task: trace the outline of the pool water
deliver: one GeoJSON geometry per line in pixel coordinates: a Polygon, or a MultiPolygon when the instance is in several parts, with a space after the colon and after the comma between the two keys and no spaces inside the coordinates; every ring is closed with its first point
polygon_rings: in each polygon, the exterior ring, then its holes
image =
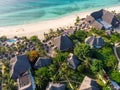
{"type": "Polygon", "coordinates": [[[13,39],[8,39],[6,42],[13,43],[17,41],[13,39]]]}

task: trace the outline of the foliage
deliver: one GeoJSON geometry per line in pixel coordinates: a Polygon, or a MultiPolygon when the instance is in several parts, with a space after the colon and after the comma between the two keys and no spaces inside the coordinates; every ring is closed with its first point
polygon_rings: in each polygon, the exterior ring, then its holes
{"type": "Polygon", "coordinates": [[[104,86],[102,90],[111,90],[108,86],[104,86]]]}
{"type": "MultiPolygon", "coordinates": [[[[22,36],[22,40],[27,40],[27,37],[26,36],[22,36]]],[[[34,36],[33,35],[33,37],[34,37],[34,36]]],[[[31,38],[32,38],[32,37],[31,36],[31,38]]]]}
{"type": "Polygon", "coordinates": [[[116,32],[114,33],[110,36],[110,39],[112,43],[116,43],[120,41],[120,34],[116,32]]]}
{"type": "Polygon", "coordinates": [[[84,42],[84,41],[87,36],[87,32],[82,30],[79,30],[75,32],[75,34],[69,36],[74,40],[76,40],[76,39],[80,41],[80,42],[84,42]]]}
{"type": "Polygon", "coordinates": [[[116,16],[118,17],[117,18],[120,20],[120,14],[116,16]]]}
{"type": "Polygon", "coordinates": [[[53,59],[53,63],[59,64],[63,62],[68,56],[68,53],[67,52],[63,53],[61,52],[57,52],[57,53],[53,59]]]}
{"type": "Polygon", "coordinates": [[[55,32],[52,28],[51,30],[50,28],[49,33],[44,33],[44,35],[45,41],[49,40],[53,37],[60,35],[61,32],[58,28],[55,32]]]}
{"type": "Polygon", "coordinates": [[[34,42],[38,42],[39,40],[37,36],[32,36],[31,38],[30,36],[30,41],[34,42]]]}
{"type": "Polygon", "coordinates": [[[50,39],[49,34],[45,33],[44,32],[44,36],[45,40],[49,40],[50,39]]]}
{"type": "Polygon", "coordinates": [[[112,70],[114,71],[110,72],[110,78],[116,82],[120,83],[120,72],[116,71],[118,70],[112,70]]]}
{"type": "Polygon", "coordinates": [[[3,61],[3,65],[5,66],[4,71],[4,75],[2,77],[3,82],[1,83],[3,83],[3,87],[2,90],[17,90],[17,86],[14,81],[10,78],[9,71],[9,62],[7,62],[3,61]]]}
{"type": "Polygon", "coordinates": [[[36,51],[31,51],[27,53],[27,55],[28,57],[31,62],[35,62],[38,58],[39,57],[39,53],[36,51]]]}
{"type": "Polygon", "coordinates": [[[79,65],[77,68],[77,69],[81,74],[84,70],[84,66],[83,65],[79,65]]]}
{"type": "Polygon", "coordinates": [[[7,37],[6,36],[2,36],[0,39],[3,41],[6,41],[7,39],[7,37]]]}
{"type": "Polygon", "coordinates": [[[75,35],[77,39],[81,42],[85,42],[84,41],[87,36],[87,35],[86,31],[80,30],[79,30],[75,32],[75,35]]]}
{"type": "Polygon", "coordinates": [[[103,68],[107,70],[110,70],[116,68],[117,62],[115,61],[117,61],[113,52],[112,47],[111,45],[105,45],[104,47],[99,50],[95,49],[93,50],[92,57],[97,59],[102,60],[103,64],[103,68]]]}
{"type": "Polygon", "coordinates": [[[80,60],[84,60],[85,58],[89,56],[90,52],[90,47],[88,45],[84,44],[77,44],[74,49],[74,53],[80,60]]]}
{"type": "Polygon", "coordinates": [[[43,68],[39,68],[39,69],[35,71],[35,75],[39,77],[48,76],[48,69],[45,67],[41,67],[43,68]]]}
{"type": "Polygon", "coordinates": [[[35,82],[37,85],[37,89],[40,90],[45,90],[45,88],[47,85],[49,81],[49,73],[47,68],[45,67],[41,67],[43,68],[39,68],[39,69],[35,71],[35,82]]]}
{"type": "Polygon", "coordinates": [[[75,25],[77,25],[78,24],[80,20],[79,16],[78,15],[75,21],[75,25]]]}
{"type": "Polygon", "coordinates": [[[5,51],[6,53],[6,48],[4,46],[0,46],[0,54],[4,53],[5,51]]]}
{"type": "Polygon", "coordinates": [[[91,68],[92,72],[96,73],[97,72],[98,72],[102,69],[103,65],[102,66],[102,61],[95,59],[93,60],[92,61],[91,68]]]}
{"type": "Polygon", "coordinates": [[[105,31],[101,30],[98,30],[94,28],[92,28],[90,32],[90,33],[101,36],[105,36],[105,31]]]}
{"type": "Polygon", "coordinates": [[[103,87],[104,86],[106,85],[99,79],[96,80],[96,81],[98,85],[103,87]]]}

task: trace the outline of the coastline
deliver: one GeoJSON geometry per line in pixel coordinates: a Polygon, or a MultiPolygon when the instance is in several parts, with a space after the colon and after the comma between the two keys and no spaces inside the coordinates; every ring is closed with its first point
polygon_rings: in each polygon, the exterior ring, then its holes
{"type": "MultiPolygon", "coordinates": [[[[56,19],[44,21],[42,21],[34,23],[21,25],[12,26],[0,27],[0,37],[3,36],[7,36],[9,38],[13,38],[15,36],[19,36],[19,37],[23,36],[27,36],[28,38],[34,35],[37,35],[40,39],[44,39],[44,31],[45,33],[49,32],[50,27],[51,28],[55,30],[60,27],[62,27],[73,26],[76,18],[78,15],[80,18],[84,18],[91,13],[97,10],[92,10],[90,11],[75,13],[74,14],[63,17],[56,19]]],[[[120,13],[120,6],[113,6],[115,7],[105,8],[103,9],[111,11],[115,10],[117,12],[115,13],[120,13]]]]}

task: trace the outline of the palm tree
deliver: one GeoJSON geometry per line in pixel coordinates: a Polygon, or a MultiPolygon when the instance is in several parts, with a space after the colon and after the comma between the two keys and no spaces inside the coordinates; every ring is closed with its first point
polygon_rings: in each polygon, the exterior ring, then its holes
{"type": "Polygon", "coordinates": [[[48,34],[46,33],[44,33],[44,37],[46,41],[47,40],[50,38],[48,34]]]}
{"type": "Polygon", "coordinates": [[[50,29],[49,34],[49,36],[54,36],[55,32],[54,33],[53,29],[50,29]]]}

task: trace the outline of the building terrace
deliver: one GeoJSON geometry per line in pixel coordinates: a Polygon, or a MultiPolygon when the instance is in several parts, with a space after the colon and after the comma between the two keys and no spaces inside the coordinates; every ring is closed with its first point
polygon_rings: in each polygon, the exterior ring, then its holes
{"type": "Polygon", "coordinates": [[[115,14],[115,13],[110,12],[103,9],[100,10],[92,13],[91,14],[91,15],[86,17],[85,21],[89,23],[90,25],[99,30],[111,30],[119,26],[120,23],[115,14]]]}
{"type": "Polygon", "coordinates": [[[28,59],[25,55],[19,55],[21,56],[16,56],[10,60],[10,78],[16,81],[17,79],[18,86],[18,90],[34,90],[35,89],[34,80],[31,74],[30,70],[31,66],[28,59]]]}

